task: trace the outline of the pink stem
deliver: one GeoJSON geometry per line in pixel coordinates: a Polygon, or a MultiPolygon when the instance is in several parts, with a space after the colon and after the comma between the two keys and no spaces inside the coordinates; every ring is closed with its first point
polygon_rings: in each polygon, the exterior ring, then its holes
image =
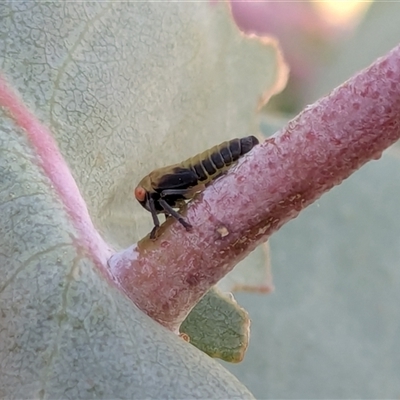
{"type": "Polygon", "coordinates": [[[120,253],[114,255],[109,261],[111,271],[129,297],[146,313],[173,331],[177,331],[179,326],[190,310],[209,288],[217,282],[259,244],[266,241],[270,235],[328,190],[342,181],[368,161],[379,158],[383,150],[399,139],[400,135],[400,46],[326,96],[306,109],[283,129],[249,153],[225,176],[206,189],[188,208],[186,218],[194,228],[190,233],[173,220],[167,222],[160,238],[152,243],[147,237],[137,244],[120,253]]]}

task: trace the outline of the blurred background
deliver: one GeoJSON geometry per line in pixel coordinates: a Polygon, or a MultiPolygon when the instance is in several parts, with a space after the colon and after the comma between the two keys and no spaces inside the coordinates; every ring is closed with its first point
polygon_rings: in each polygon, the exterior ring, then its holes
{"type": "MultiPolygon", "coordinates": [[[[312,102],[342,82],[347,77],[374,60],[379,54],[383,54],[397,43],[395,36],[392,40],[387,40],[390,34],[380,31],[380,37],[376,36],[377,26],[368,26],[372,23],[376,23],[381,10],[375,10],[381,6],[375,4],[369,12],[372,5],[371,1],[322,1],[278,2],[261,1],[257,2],[231,2],[232,10],[235,21],[241,30],[247,33],[272,36],[278,39],[285,59],[290,69],[289,80],[285,90],[270,102],[266,109],[284,113],[297,113],[308,103],[312,102]],[[375,36],[365,37],[372,27],[375,36]],[[351,50],[352,59],[348,58],[347,50],[351,50]],[[371,17],[375,22],[370,21],[371,17]]],[[[393,24],[397,24],[397,20],[393,17],[393,24]]]]}
{"type": "MultiPolygon", "coordinates": [[[[398,144],[384,153],[379,161],[370,163],[308,208],[295,220],[286,225],[270,239],[272,269],[275,291],[268,296],[239,293],[235,295],[239,303],[247,309],[252,320],[250,345],[244,361],[238,365],[223,364],[245,384],[258,399],[273,398],[297,399],[324,398],[400,398],[400,269],[398,263],[400,256],[400,214],[397,209],[400,197],[400,164],[398,144]]],[[[286,89],[267,104],[262,113],[261,130],[268,137],[307,105],[324,95],[400,43],[400,2],[377,1],[261,2],[232,2],[233,14],[237,24],[245,32],[273,36],[279,40],[284,57],[290,68],[290,76],[286,89]]]]}

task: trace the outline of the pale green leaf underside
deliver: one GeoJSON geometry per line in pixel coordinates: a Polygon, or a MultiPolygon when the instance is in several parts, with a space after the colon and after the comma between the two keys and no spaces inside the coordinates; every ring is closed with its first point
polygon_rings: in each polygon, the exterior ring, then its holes
{"type": "Polygon", "coordinates": [[[26,12],[14,13],[26,22],[34,14],[38,24],[45,27],[46,33],[39,29],[34,37],[23,37],[17,32],[9,33],[9,26],[5,25],[5,34],[18,52],[6,51],[3,68],[36,114],[51,128],[80,188],[96,224],[110,242],[118,248],[128,246],[148,233],[152,225],[151,216],[133,199],[133,189],[143,176],[155,168],[181,161],[227,139],[258,133],[258,126],[255,116],[260,95],[274,85],[278,74],[278,67],[275,48],[247,38],[239,33],[230,18],[226,4],[210,7],[205,3],[142,3],[85,3],[49,4],[29,7],[18,4],[13,7],[28,8],[26,12]]]}
{"type": "Polygon", "coordinates": [[[89,398],[204,398],[251,397],[250,393],[228,372],[205,355],[143,314],[129,300],[102,277],[89,254],[79,245],[80,239],[43,171],[34,163],[36,156],[31,150],[24,133],[1,113],[0,144],[0,234],[1,238],[0,255],[1,276],[0,297],[1,330],[0,335],[0,352],[2,363],[0,378],[1,398],[62,398],[66,399],[89,398]]]}
{"type": "MultiPolygon", "coordinates": [[[[0,63],[6,78],[41,121],[49,127],[72,171],[97,227],[116,248],[126,246],[149,231],[152,218],[133,201],[132,190],[139,179],[153,168],[179,161],[225,139],[257,132],[254,116],[259,96],[274,84],[277,74],[275,49],[244,38],[235,29],[223,4],[216,8],[204,3],[55,3],[13,2],[2,6],[0,63]]],[[[1,114],[1,166],[0,207],[2,286],[1,350],[3,365],[0,381],[1,396],[13,398],[48,397],[78,398],[249,397],[249,392],[216,363],[190,345],[172,335],[144,315],[99,276],[90,255],[77,245],[80,240],[50,182],[36,162],[37,155],[26,140],[26,135],[6,116],[1,114]]]]}

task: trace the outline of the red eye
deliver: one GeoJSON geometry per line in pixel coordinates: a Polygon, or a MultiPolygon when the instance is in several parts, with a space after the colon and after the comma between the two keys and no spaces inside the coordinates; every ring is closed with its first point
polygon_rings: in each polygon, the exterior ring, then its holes
{"type": "Polygon", "coordinates": [[[134,194],[137,200],[141,202],[145,200],[146,196],[146,191],[143,187],[139,186],[135,188],[134,194]]]}

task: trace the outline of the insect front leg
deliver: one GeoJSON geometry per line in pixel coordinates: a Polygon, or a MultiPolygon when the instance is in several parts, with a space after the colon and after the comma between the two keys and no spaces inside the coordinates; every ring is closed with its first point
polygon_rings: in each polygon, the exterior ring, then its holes
{"type": "Polygon", "coordinates": [[[160,225],[157,213],[155,206],[154,201],[151,197],[149,200],[149,205],[151,214],[153,219],[154,227],[151,232],[150,235],[150,239],[155,239],[156,232],[158,229],[160,225]]]}
{"type": "MultiPolygon", "coordinates": [[[[174,208],[178,208],[182,207],[185,203],[184,196],[187,191],[187,189],[165,189],[167,190],[163,190],[160,194],[161,197],[165,199],[167,196],[172,195],[181,195],[183,198],[180,200],[175,200],[174,208]]],[[[173,216],[170,212],[166,212],[165,215],[166,220],[171,217],[173,216]]],[[[167,200],[165,200],[168,205],[169,205],[167,200]]],[[[166,209],[163,206],[164,210],[166,209]]]]}
{"type": "Polygon", "coordinates": [[[191,225],[184,220],[181,215],[170,206],[165,200],[161,198],[159,201],[159,203],[163,208],[166,212],[175,218],[188,230],[192,228],[192,225],[191,225]]]}

